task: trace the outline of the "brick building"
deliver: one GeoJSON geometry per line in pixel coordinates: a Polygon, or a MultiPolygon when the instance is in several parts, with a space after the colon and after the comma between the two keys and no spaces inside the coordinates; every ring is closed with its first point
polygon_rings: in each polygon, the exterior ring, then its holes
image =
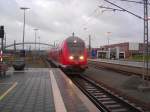
{"type": "MultiPolygon", "coordinates": [[[[141,54],[143,53],[143,49],[144,47],[143,43],[134,43],[124,42],[126,43],[121,43],[108,45],[102,46],[99,48],[97,48],[97,58],[104,58],[113,59],[111,58],[116,59],[127,58],[133,55],[141,54]]],[[[149,45],[149,52],[150,50],[150,43],[149,45]]]]}

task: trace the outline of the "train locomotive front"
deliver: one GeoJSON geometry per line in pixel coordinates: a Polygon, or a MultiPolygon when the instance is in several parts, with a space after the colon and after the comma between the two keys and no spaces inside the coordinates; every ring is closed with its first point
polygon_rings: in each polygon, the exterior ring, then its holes
{"type": "Polygon", "coordinates": [[[87,52],[86,50],[84,41],[78,37],[72,36],[70,37],[69,37],[63,41],[61,45],[60,44],[58,48],[53,51],[56,53],[51,53],[53,56],[53,60],[55,57],[55,60],[56,64],[60,67],[65,71],[70,72],[81,72],[85,71],[85,70],[87,67],[87,52]]]}

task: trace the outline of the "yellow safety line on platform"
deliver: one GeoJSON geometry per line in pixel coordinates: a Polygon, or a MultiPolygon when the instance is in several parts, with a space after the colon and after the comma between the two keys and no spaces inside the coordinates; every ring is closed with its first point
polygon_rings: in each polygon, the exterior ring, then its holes
{"type": "Polygon", "coordinates": [[[0,97],[0,101],[10,92],[16,87],[18,83],[16,82],[14,83],[13,84],[6,92],[4,92],[0,97]]]}
{"type": "Polygon", "coordinates": [[[15,84],[13,82],[7,83],[1,83],[0,81],[0,85],[4,85],[15,84]]]}

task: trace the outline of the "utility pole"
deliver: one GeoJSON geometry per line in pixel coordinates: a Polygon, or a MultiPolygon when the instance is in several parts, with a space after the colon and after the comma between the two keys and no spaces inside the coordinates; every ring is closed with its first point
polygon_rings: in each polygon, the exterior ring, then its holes
{"type": "Polygon", "coordinates": [[[55,40],[54,43],[54,48],[56,45],[55,44],[55,40]]]}
{"type": "Polygon", "coordinates": [[[143,77],[144,80],[145,76],[144,75],[148,75],[148,68],[149,70],[148,66],[149,62],[148,63],[149,49],[148,51],[149,47],[148,49],[149,45],[148,32],[148,0],[143,0],[144,2],[144,51],[143,55],[144,59],[144,68],[146,69],[146,73],[144,73],[143,77]]]}
{"type": "Polygon", "coordinates": [[[89,57],[91,57],[91,35],[89,35],[89,57]]]}
{"type": "Polygon", "coordinates": [[[16,54],[16,41],[14,39],[14,50],[16,54]]]}
{"type": "Polygon", "coordinates": [[[91,35],[89,35],[89,53],[91,50],[91,35]]]}
{"type": "Polygon", "coordinates": [[[4,50],[6,50],[6,32],[4,32],[4,36],[5,44],[4,50]]]}
{"type": "Polygon", "coordinates": [[[74,35],[74,31],[72,34],[73,38],[75,34],[74,35]]]}

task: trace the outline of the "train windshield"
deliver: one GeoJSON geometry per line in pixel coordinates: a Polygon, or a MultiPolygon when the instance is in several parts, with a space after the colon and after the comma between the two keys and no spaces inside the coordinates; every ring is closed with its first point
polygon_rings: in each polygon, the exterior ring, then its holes
{"type": "Polygon", "coordinates": [[[75,43],[71,42],[68,42],[68,48],[71,54],[72,53],[83,53],[84,49],[85,46],[83,42],[79,42],[75,43]]]}

